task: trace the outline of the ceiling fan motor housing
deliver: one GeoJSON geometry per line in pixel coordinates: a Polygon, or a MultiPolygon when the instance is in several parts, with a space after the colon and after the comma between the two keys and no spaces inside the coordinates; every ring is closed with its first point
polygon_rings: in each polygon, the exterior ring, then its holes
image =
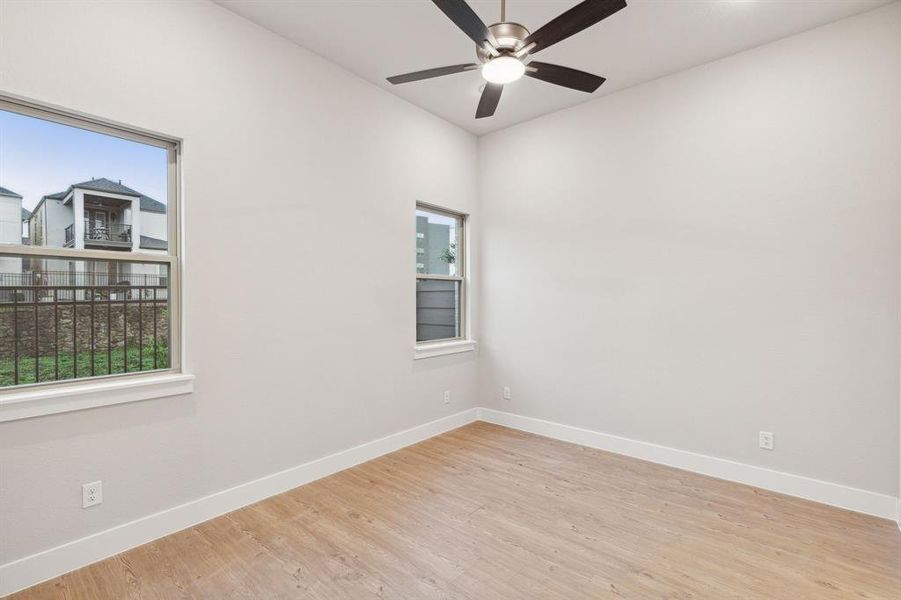
{"type": "MultiPolygon", "coordinates": [[[[503,54],[507,54],[515,52],[525,46],[525,41],[530,35],[529,30],[520,24],[512,22],[504,22],[490,25],[488,28],[497,41],[498,45],[497,50],[503,54]]],[[[476,51],[478,59],[484,63],[489,61],[492,57],[490,53],[480,46],[476,46],[476,51]]]]}

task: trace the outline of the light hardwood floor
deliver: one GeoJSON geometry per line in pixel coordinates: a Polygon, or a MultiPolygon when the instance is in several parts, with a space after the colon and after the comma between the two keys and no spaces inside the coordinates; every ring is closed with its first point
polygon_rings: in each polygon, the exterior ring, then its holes
{"type": "Polygon", "coordinates": [[[766,600],[901,599],[901,534],[891,522],[483,423],[476,423],[191,528],[14,595],[15,600],[58,598],[176,598],[460,599],[757,599],[766,600]]]}

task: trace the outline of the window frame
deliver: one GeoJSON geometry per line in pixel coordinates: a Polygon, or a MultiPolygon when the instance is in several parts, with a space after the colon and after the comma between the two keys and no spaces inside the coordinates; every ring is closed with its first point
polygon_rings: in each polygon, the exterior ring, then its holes
{"type": "Polygon", "coordinates": [[[16,244],[0,244],[0,256],[55,258],[74,260],[102,260],[118,262],[166,264],[169,278],[169,367],[153,370],[101,375],[14,385],[0,388],[0,422],[83,408],[84,401],[75,402],[70,409],[59,402],[67,396],[83,396],[88,390],[99,398],[89,403],[90,407],[186,393],[193,390],[193,376],[186,374],[182,315],[184,303],[182,285],[184,267],[182,233],[182,192],[181,159],[183,151],[183,139],[140,128],[53,105],[0,92],[0,109],[18,114],[165,149],[167,154],[167,249],[165,254],[144,252],[65,248],[16,244]],[[22,408],[23,402],[52,400],[53,408],[22,408]],[[116,391],[122,389],[130,390],[126,397],[116,391]]]}
{"type": "Polygon", "coordinates": [[[459,219],[460,226],[457,236],[457,253],[454,264],[457,275],[437,275],[415,272],[415,281],[424,280],[455,281],[459,282],[460,288],[458,297],[459,329],[458,335],[454,337],[422,341],[415,340],[415,349],[414,358],[424,358],[440,355],[471,350],[473,343],[470,336],[469,324],[468,253],[467,232],[469,218],[468,214],[417,200],[415,207],[415,211],[422,210],[431,212],[454,219],[459,219]],[[444,349],[436,353],[436,349],[444,349]]]}

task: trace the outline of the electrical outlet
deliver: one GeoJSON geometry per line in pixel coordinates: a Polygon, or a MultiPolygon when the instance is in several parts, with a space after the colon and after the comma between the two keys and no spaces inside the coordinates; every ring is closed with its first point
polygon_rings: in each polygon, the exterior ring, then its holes
{"type": "Polygon", "coordinates": [[[83,508],[87,508],[91,506],[97,505],[102,503],[102,481],[96,481],[91,483],[83,484],[82,488],[83,500],[83,508]]]}
{"type": "Polygon", "coordinates": [[[759,434],[759,446],[761,449],[772,450],[774,449],[774,435],[772,432],[760,431],[759,434]]]}
{"type": "Polygon", "coordinates": [[[508,386],[504,386],[503,391],[503,398],[509,401],[512,397],[511,388],[508,386]]]}
{"type": "Polygon", "coordinates": [[[448,390],[444,392],[444,404],[449,404],[451,400],[451,391],[448,390]]]}

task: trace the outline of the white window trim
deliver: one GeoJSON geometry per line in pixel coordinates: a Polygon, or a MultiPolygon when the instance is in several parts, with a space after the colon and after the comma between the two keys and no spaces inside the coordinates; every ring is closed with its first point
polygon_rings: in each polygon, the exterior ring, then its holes
{"type": "Polygon", "coordinates": [[[423,279],[460,281],[462,285],[461,316],[461,337],[418,342],[413,346],[413,359],[417,360],[475,351],[477,343],[472,337],[471,332],[470,273],[469,238],[470,218],[468,214],[439,206],[423,202],[416,202],[416,209],[422,209],[462,219],[462,228],[460,236],[460,246],[463,252],[462,259],[458,265],[462,267],[462,274],[457,276],[428,275],[416,272],[416,279],[423,279]]]}
{"type": "Polygon", "coordinates": [[[471,352],[475,350],[477,346],[477,341],[470,339],[456,339],[456,340],[417,344],[414,348],[414,360],[430,358],[460,353],[471,352]]]}
{"type": "Polygon", "coordinates": [[[0,422],[4,422],[99,407],[193,393],[194,376],[190,374],[165,372],[161,374],[138,375],[118,377],[114,376],[108,380],[99,380],[93,379],[78,383],[56,385],[37,389],[33,388],[4,394],[0,399],[0,422]]]}
{"type": "MultiPolygon", "coordinates": [[[[185,302],[182,282],[185,272],[184,251],[184,191],[181,172],[182,139],[116,122],[7,93],[0,93],[0,108],[45,119],[49,113],[56,122],[147,143],[149,139],[164,147],[172,146],[175,160],[169,165],[170,213],[168,236],[170,246],[176,252],[163,255],[131,251],[125,260],[136,262],[158,262],[169,264],[170,292],[170,355],[171,365],[169,369],[138,373],[130,373],[38,383],[0,389],[0,422],[4,422],[99,407],[188,394],[193,392],[194,375],[187,372],[183,309],[185,302]]],[[[121,253],[101,250],[77,250],[59,248],[12,245],[0,249],[0,254],[54,256],[84,259],[110,259],[123,260],[121,253]]]]}

